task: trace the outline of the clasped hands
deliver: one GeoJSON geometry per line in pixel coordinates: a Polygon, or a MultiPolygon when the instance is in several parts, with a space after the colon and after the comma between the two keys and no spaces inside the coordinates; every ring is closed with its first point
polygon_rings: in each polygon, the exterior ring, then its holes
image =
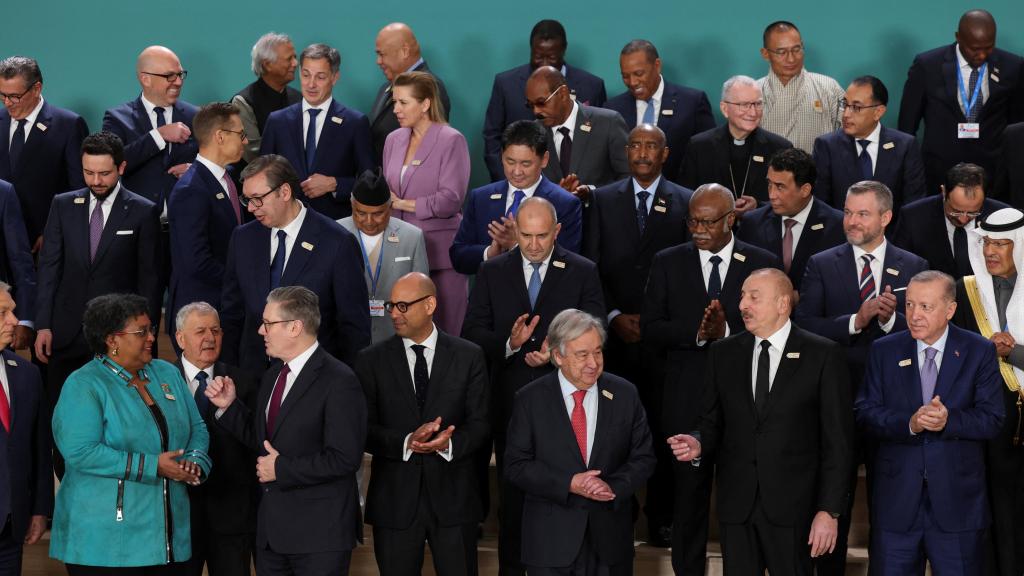
{"type": "Polygon", "coordinates": [[[199,464],[190,460],[180,459],[184,453],[184,449],[178,449],[161,453],[158,458],[158,467],[157,472],[158,476],[181,482],[195,486],[200,484],[200,477],[203,472],[199,464]]]}
{"type": "Polygon", "coordinates": [[[864,301],[856,314],[854,326],[856,330],[863,330],[873,318],[877,317],[879,325],[883,325],[889,322],[896,310],[898,303],[890,285],[886,285],[885,291],[880,293],[875,297],[864,301]]]}
{"type": "Polygon", "coordinates": [[[997,355],[1001,358],[1005,358],[1009,356],[1016,344],[1015,339],[1007,332],[997,332],[991,336],[990,341],[994,343],[996,347],[997,355]]]}
{"type": "Polygon", "coordinates": [[[616,496],[614,492],[606,482],[599,478],[601,470],[589,470],[573,475],[570,484],[570,492],[585,498],[601,502],[608,502],[614,500],[616,496]]]}
{"type": "Polygon", "coordinates": [[[944,428],[947,422],[948,416],[948,410],[942,403],[940,397],[936,394],[929,403],[921,406],[912,416],[910,420],[910,425],[911,431],[915,434],[919,434],[924,431],[941,432],[944,428]]]}
{"type": "MultiPolygon", "coordinates": [[[[539,316],[533,316],[533,319],[528,322],[529,314],[523,314],[517,318],[512,327],[509,339],[509,345],[512,350],[518,350],[529,340],[536,328],[539,322],[539,316]]],[[[550,353],[546,337],[539,350],[526,353],[524,359],[527,364],[532,367],[539,367],[547,364],[550,360],[550,353]]]]}
{"type": "Polygon", "coordinates": [[[436,419],[426,422],[420,426],[414,431],[409,436],[406,448],[414,453],[425,454],[440,452],[447,450],[450,444],[450,440],[455,430],[455,425],[450,425],[442,430],[442,419],[439,415],[436,419]]]}

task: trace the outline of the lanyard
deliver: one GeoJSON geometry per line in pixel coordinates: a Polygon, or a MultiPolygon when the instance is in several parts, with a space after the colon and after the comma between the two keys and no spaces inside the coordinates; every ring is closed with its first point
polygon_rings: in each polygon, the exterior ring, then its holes
{"type": "Polygon", "coordinates": [[[970,101],[967,100],[966,88],[963,80],[961,67],[957,65],[958,85],[959,91],[964,108],[965,117],[970,117],[972,110],[977,102],[985,76],[987,68],[987,63],[984,63],[979,70],[979,78],[970,101]]]}
{"type": "Polygon", "coordinates": [[[382,262],[384,261],[383,255],[384,243],[383,232],[380,240],[381,244],[376,269],[376,274],[373,273],[370,266],[367,252],[363,242],[361,232],[357,229],[356,231],[358,236],[360,249],[363,257],[365,269],[371,280],[371,285],[370,298],[376,296],[377,285],[381,271],[382,262]]]}

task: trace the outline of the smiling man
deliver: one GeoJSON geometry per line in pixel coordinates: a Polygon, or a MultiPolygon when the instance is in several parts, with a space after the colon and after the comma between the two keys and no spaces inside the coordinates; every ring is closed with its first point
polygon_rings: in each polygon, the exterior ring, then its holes
{"type": "Polygon", "coordinates": [[[294,80],[298,62],[294,45],[287,35],[270,32],[260,37],[252,48],[252,71],[257,79],[232,97],[231,103],[238,107],[244,130],[249,139],[243,155],[245,162],[250,162],[258,156],[267,119],[271,113],[301,101],[301,93],[289,85],[294,80]]]}

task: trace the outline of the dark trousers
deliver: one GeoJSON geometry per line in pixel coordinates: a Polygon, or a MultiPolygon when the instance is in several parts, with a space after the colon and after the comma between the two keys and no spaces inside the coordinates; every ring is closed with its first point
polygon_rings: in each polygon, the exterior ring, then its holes
{"type": "MultiPolygon", "coordinates": [[[[92,359],[94,355],[89,350],[83,338],[80,334],[73,342],[60,350],[54,349],[49,359],[46,387],[47,396],[50,403],[50,416],[52,421],[53,410],[58,401],[64,383],[70,374],[82,367],[92,359]]],[[[59,480],[63,478],[65,467],[64,460],[54,442],[52,453],[53,457],[53,469],[59,480]]]]}
{"type": "Polygon", "coordinates": [[[10,518],[8,516],[0,536],[0,576],[17,576],[21,574],[23,545],[21,540],[13,538],[10,518]]]}
{"type": "Polygon", "coordinates": [[[193,516],[192,537],[192,556],[187,562],[188,568],[187,573],[191,576],[202,576],[205,564],[210,576],[250,576],[255,536],[253,533],[245,534],[220,534],[211,530],[199,519],[193,516]]]}
{"type": "Polygon", "coordinates": [[[633,558],[618,564],[610,565],[601,563],[597,550],[594,546],[588,530],[576,557],[570,566],[560,567],[527,566],[526,570],[530,576],[633,576],[633,558]]]}
{"type": "Polygon", "coordinates": [[[256,576],[348,576],[351,559],[352,550],[323,552],[300,554],[284,554],[276,552],[268,547],[258,550],[256,554],[256,576]]]}
{"type": "Polygon", "coordinates": [[[1013,437],[1020,425],[1016,404],[1018,395],[1004,388],[1003,392],[1006,420],[998,437],[986,443],[986,461],[992,523],[986,537],[986,576],[1019,576],[1024,573],[1024,446],[1013,446],[1013,437]]]}
{"type": "Polygon", "coordinates": [[[810,526],[810,515],[806,522],[793,526],[780,526],[772,524],[765,515],[760,495],[757,495],[749,520],[740,524],[720,523],[720,532],[724,571],[725,576],[763,576],[766,569],[772,575],[810,576],[812,572],[810,549],[807,543],[810,526]]]}
{"type": "Polygon", "coordinates": [[[109,575],[128,576],[179,576],[187,570],[184,562],[178,562],[164,565],[136,567],[101,567],[66,564],[66,566],[69,576],[105,576],[109,575]]]}
{"type": "Polygon", "coordinates": [[[678,462],[674,463],[675,499],[672,538],[672,565],[675,576],[701,576],[705,575],[707,541],[709,532],[709,513],[712,481],[714,474],[712,461],[704,461],[698,468],[687,462],[678,462]]]}
{"type": "Polygon", "coordinates": [[[525,576],[525,568],[521,561],[522,537],[523,494],[521,490],[505,479],[503,473],[506,442],[504,434],[495,437],[496,472],[498,476],[499,494],[499,525],[498,542],[499,576],[525,576]]]}

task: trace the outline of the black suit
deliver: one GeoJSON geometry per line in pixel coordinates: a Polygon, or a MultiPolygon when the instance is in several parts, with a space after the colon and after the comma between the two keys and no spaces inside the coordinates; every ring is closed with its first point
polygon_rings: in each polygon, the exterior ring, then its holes
{"type": "MultiPolygon", "coordinates": [[[[997,48],[990,53],[987,62],[989,96],[982,105],[980,93],[976,105],[981,107],[978,116],[981,131],[979,139],[957,139],[957,124],[967,121],[958,101],[958,60],[955,44],[932,49],[917,55],[908,73],[901,102],[898,125],[899,130],[911,134],[916,134],[921,121],[926,123],[922,148],[928,193],[936,193],[944,180],[946,171],[958,162],[970,162],[983,166],[991,178],[995,176],[1004,130],[1009,123],[1024,121],[1024,61],[1019,56],[997,48]]],[[[969,78],[963,79],[965,86],[969,78]]]]}
{"type": "Polygon", "coordinates": [[[738,197],[742,194],[752,196],[760,203],[768,202],[767,183],[766,179],[768,164],[775,153],[780,150],[792,148],[792,144],[783,137],[758,127],[746,139],[750,148],[750,157],[747,173],[730,175],[730,150],[733,140],[727,124],[703,132],[692,137],[686,149],[677,182],[693,190],[705,183],[717,183],[730,189],[738,197]]]}
{"type": "Polygon", "coordinates": [[[484,354],[476,345],[438,331],[425,403],[419,407],[403,339],[397,335],[362,351],[357,359],[356,371],[366,395],[369,428],[366,450],[374,456],[366,503],[366,522],[374,526],[374,552],[380,572],[383,576],[419,574],[423,566],[423,540],[428,538],[437,574],[477,575],[476,528],[483,515],[474,465],[478,452],[488,448],[489,421],[487,416],[489,391],[484,354]],[[422,424],[441,416],[442,427],[456,426],[451,439],[452,452],[450,461],[437,454],[413,454],[405,460],[405,439],[422,424]]]}
{"type": "MultiPolygon", "coordinates": [[[[558,313],[569,308],[579,309],[603,319],[606,313],[597,268],[592,262],[557,245],[552,251],[535,306],[531,309],[524,272],[524,258],[518,248],[483,262],[477,273],[462,331],[463,337],[482,346],[487,360],[493,393],[491,399],[491,418],[499,478],[505,464],[506,432],[517,392],[530,382],[547,374],[553,369],[549,364],[531,368],[525,361],[526,354],[540,349],[546,337],[549,323],[558,313]],[[540,318],[530,339],[515,353],[506,358],[505,347],[516,319],[526,313],[540,318]]],[[[510,484],[502,481],[499,552],[502,575],[522,573],[523,568],[520,564],[520,526],[522,494],[510,484]]]]}
{"type": "MultiPolygon", "coordinates": [[[[377,92],[371,112],[369,116],[371,135],[374,151],[373,160],[377,166],[382,165],[384,145],[388,134],[399,128],[397,119],[393,112],[394,103],[391,82],[387,81],[381,85],[377,92]]],[[[414,71],[427,72],[436,80],[440,98],[446,119],[451,123],[451,106],[445,85],[441,79],[431,71],[425,60],[412,70],[414,71]]]]}
{"type": "MultiPolygon", "coordinates": [[[[833,208],[820,199],[811,197],[813,203],[794,250],[791,266],[787,273],[795,289],[799,290],[807,263],[810,257],[819,252],[846,242],[843,226],[843,212],[833,208]]],[[[784,229],[782,217],[774,212],[770,205],[765,205],[743,215],[736,235],[744,241],[771,252],[782,262],[782,244],[784,229]]]]}
{"type": "Polygon", "coordinates": [[[530,574],[565,573],[585,555],[607,568],[611,576],[632,575],[633,554],[633,495],[653,472],[655,461],[646,417],[635,387],[628,381],[608,373],[599,376],[594,393],[599,392],[596,427],[588,463],[584,462],[567,411],[557,373],[553,372],[524,387],[517,396],[508,432],[505,478],[524,491],[522,560],[530,574]],[[601,470],[600,476],[617,496],[610,502],[596,502],[571,493],[569,489],[572,476],[587,470],[601,470]]]}
{"type": "MultiPolygon", "coordinates": [[[[216,425],[214,414],[216,407],[211,405],[207,414],[202,414],[210,439],[208,454],[216,465],[208,480],[202,485],[189,488],[192,547],[192,556],[188,561],[188,573],[192,576],[201,576],[206,563],[210,576],[250,576],[259,489],[255,474],[256,452],[240,442],[225,429],[216,425]]],[[[259,379],[254,375],[220,362],[206,369],[209,378],[224,376],[230,377],[236,388],[238,399],[250,410],[254,409],[259,379]]],[[[191,387],[180,360],[174,363],[191,387]]]]}
{"type": "Polygon", "coordinates": [[[853,458],[853,420],[852,399],[840,346],[793,325],[768,394],[767,406],[759,418],[755,410],[752,372],[755,336],[748,331],[712,344],[708,353],[703,410],[699,429],[703,460],[713,460],[717,466],[717,513],[722,529],[725,571],[729,573],[764,574],[766,560],[770,573],[811,575],[810,549],[806,543],[813,515],[820,510],[836,514],[846,509],[853,458]],[[756,542],[747,541],[752,523],[763,541],[778,543],[774,550],[762,548],[759,555],[756,542]]]}
{"type": "MultiPolygon", "coordinates": [[[[645,348],[655,360],[654,377],[664,386],[660,402],[661,411],[650,417],[660,419],[660,429],[665,437],[694,429],[697,425],[703,393],[703,381],[698,377],[704,372],[707,344],[698,345],[697,336],[705,309],[710,303],[702,273],[698,250],[692,242],[660,251],[652,262],[641,319],[642,336],[645,348]]],[[[711,484],[710,467],[695,469],[688,465],[675,464],[675,506],[673,522],[673,569],[679,574],[704,574],[711,484]]],[[[781,263],[771,253],[736,239],[726,275],[722,279],[722,289],[719,300],[725,313],[730,333],[735,334],[744,329],[739,310],[740,290],[748,275],[755,270],[768,267],[781,268],[781,263]]]]}
{"type": "Polygon", "coordinates": [[[255,408],[252,412],[240,402],[233,402],[217,421],[251,449],[264,454],[263,442],[267,439],[280,454],[275,463],[276,481],[260,485],[261,497],[257,513],[256,560],[259,574],[292,574],[291,564],[304,559],[319,564],[316,574],[347,573],[351,552],[362,532],[355,474],[362,461],[367,425],[365,397],[355,373],[318,346],[299,373],[280,406],[272,437],[266,435],[266,412],[282,363],[276,361],[263,376],[255,408]]]}
{"type": "Polygon", "coordinates": [[[992,196],[1015,207],[1024,207],[1024,162],[1019,161],[1024,155],[1024,122],[1019,122],[1006,127],[1005,131],[1000,166],[996,176],[996,182],[992,196]]]}

